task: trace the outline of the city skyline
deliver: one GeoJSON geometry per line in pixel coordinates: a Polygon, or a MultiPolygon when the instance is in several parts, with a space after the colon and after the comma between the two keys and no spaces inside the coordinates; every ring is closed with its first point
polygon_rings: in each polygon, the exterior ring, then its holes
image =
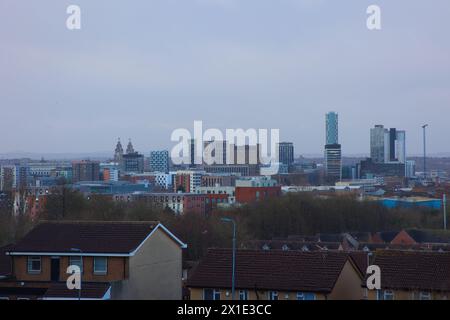
{"type": "Polygon", "coordinates": [[[290,0],[271,7],[268,1],[232,1],[194,0],[180,2],[140,1],[130,6],[99,1],[95,2],[80,0],[76,3],[82,8],[82,30],[68,31],[65,26],[69,1],[29,3],[18,1],[5,1],[0,4],[0,30],[1,42],[0,74],[2,117],[0,135],[9,138],[0,140],[0,154],[16,152],[51,153],[103,152],[109,150],[114,136],[131,137],[141,152],[171,147],[170,133],[177,128],[190,128],[194,120],[202,120],[207,126],[218,128],[278,128],[283,141],[293,141],[297,154],[322,154],[324,137],[322,116],[331,109],[340,114],[340,139],[343,154],[369,154],[369,129],[378,124],[404,129],[408,133],[407,145],[408,155],[420,155],[422,148],[421,124],[428,123],[428,154],[449,152],[446,146],[449,130],[446,121],[450,103],[450,45],[445,39],[450,23],[445,17],[450,8],[450,4],[444,0],[435,1],[432,8],[421,1],[376,1],[382,10],[383,29],[373,32],[366,29],[366,11],[369,1],[331,2],[290,0]]]}

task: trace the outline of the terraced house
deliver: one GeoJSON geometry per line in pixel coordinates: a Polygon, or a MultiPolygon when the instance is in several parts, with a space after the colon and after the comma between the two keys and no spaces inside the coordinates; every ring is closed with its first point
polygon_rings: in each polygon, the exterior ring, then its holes
{"type": "Polygon", "coordinates": [[[450,253],[445,252],[403,251],[385,250],[377,251],[371,264],[378,265],[381,271],[381,290],[377,290],[369,291],[368,299],[373,300],[446,300],[450,299],[450,253]]]}
{"type": "Polygon", "coordinates": [[[182,249],[187,246],[159,222],[43,222],[39,224],[15,245],[5,247],[1,258],[0,299],[77,299],[80,292],[82,299],[181,299],[182,291],[182,249]],[[69,265],[78,265],[82,272],[82,280],[81,291],[67,289],[66,282],[68,277],[67,270],[69,265]]]}
{"type": "MultiPolygon", "coordinates": [[[[270,250],[238,250],[236,257],[236,287],[235,299],[244,300],[356,300],[365,298],[362,283],[363,276],[356,262],[349,254],[341,252],[313,252],[270,250]]],[[[192,300],[232,300],[231,290],[232,268],[232,251],[227,249],[210,249],[188,281],[187,286],[190,290],[190,296],[192,300]]]]}

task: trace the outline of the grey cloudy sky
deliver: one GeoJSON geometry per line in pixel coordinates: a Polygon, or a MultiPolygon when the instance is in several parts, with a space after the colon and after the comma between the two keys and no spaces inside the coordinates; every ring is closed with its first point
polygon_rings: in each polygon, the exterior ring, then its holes
{"type": "Polygon", "coordinates": [[[429,152],[449,152],[450,82],[450,1],[446,0],[370,0],[145,0],[139,1],[63,0],[0,0],[0,153],[17,151],[40,152],[93,152],[113,149],[117,137],[132,138],[136,149],[146,153],[151,149],[171,146],[170,137],[172,130],[182,127],[192,129],[194,120],[203,120],[206,127],[229,128],[280,128],[282,140],[294,141],[297,153],[322,153],[324,141],[324,113],[333,109],[340,115],[340,141],[346,154],[369,153],[369,128],[376,124],[407,130],[408,153],[419,153],[421,149],[421,124],[429,122],[429,152]],[[382,10],[382,31],[369,31],[366,27],[366,10],[369,4],[378,4],[382,10]],[[66,9],[69,4],[78,4],[82,11],[82,29],[74,32],[66,29],[66,9]]]}

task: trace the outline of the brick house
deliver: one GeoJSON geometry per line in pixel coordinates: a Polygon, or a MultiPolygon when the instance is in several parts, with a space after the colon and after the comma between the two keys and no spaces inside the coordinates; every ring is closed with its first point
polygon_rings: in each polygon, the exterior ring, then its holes
{"type": "MultiPolygon", "coordinates": [[[[268,251],[260,250],[238,250],[236,260],[236,299],[243,300],[339,300],[343,299],[358,300],[364,298],[364,293],[361,283],[363,277],[358,267],[349,254],[337,252],[309,252],[272,250],[268,251]]],[[[195,300],[231,300],[232,251],[228,249],[210,249],[186,283],[190,291],[190,299],[195,300]]]]}
{"type": "Polygon", "coordinates": [[[446,300],[450,299],[450,253],[415,251],[409,251],[381,250],[376,252],[375,256],[371,264],[379,266],[381,271],[381,290],[370,290],[368,296],[369,300],[446,300]]]}
{"type": "Polygon", "coordinates": [[[82,271],[82,283],[81,294],[83,299],[181,299],[182,249],[187,246],[159,222],[41,222],[20,241],[4,251],[11,263],[10,274],[0,280],[0,298],[15,299],[74,299],[78,297],[78,290],[67,290],[66,281],[69,276],[66,272],[69,265],[79,265],[82,271]]]}

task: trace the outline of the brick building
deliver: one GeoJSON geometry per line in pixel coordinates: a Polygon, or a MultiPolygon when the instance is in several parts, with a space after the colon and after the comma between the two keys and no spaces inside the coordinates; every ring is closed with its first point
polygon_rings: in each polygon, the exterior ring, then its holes
{"type": "Polygon", "coordinates": [[[81,299],[181,299],[182,250],[187,246],[161,224],[157,222],[43,222],[38,225],[16,244],[1,250],[0,265],[0,299],[78,299],[79,290],[69,290],[65,284],[69,275],[66,271],[69,265],[79,266],[82,272],[81,299]]]}

